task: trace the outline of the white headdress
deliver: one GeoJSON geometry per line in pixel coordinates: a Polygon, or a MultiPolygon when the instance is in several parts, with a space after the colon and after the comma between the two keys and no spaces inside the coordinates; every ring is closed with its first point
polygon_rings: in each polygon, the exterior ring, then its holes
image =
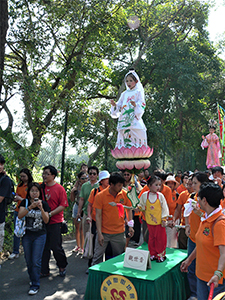
{"type": "Polygon", "coordinates": [[[125,84],[127,90],[129,90],[129,88],[126,83],[126,77],[130,74],[132,74],[137,80],[136,86],[138,90],[139,89],[140,90],[144,101],[145,97],[144,99],[144,89],[142,83],[141,84],[140,79],[138,75],[134,70],[130,70],[125,76],[124,80],[125,84]]]}
{"type": "Polygon", "coordinates": [[[209,128],[217,129],[216,128],[217,122],[213,119],[210,119],[208,124],[209,128]]]}

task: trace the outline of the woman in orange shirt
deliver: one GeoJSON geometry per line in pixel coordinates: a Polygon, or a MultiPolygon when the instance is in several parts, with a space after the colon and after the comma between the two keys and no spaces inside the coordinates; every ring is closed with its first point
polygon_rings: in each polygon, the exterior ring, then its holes
{"type": "Polygon", "coordinates": [[[181,178],[181,185],[179,185],[177,189],[176,189],[179,194],[180,194],[184,191],[187,190],[188,179],[189,177],[188,173],[184,173],[181,178]]]}
{"type": "MultiPolygon", "coordinates": [[[[194,209],[187,218],[184,210],[185,224],[185,232],[188,237],[188,257],[196,247],[195,240],[195,236],[198,230],[201,221],[200,218],[204,215],[203,211],[198,208],[194,209]]],[[[189,199],[191,198],[197,202],[198,193],[200,189],[201,184],[204,182],[209,182],[209,180],[207,174],[203,172],[198,172],[193,174],[192,179],[192,187],[195,194],[191,194],[190,198],[189,199]]],[[[191,295],[190,299],[197,299],[197,278],[195,272],[195,267],[196,263],[195,259],[194,259],[188,268],[188,279],[191,292],[191,295]]]]}
{"type": "MultiPolygon", "coordinates": [[[[25,168],[23,168],[20,172],[20,180],[17,187],[16,191],[16,195],[14,199],[15,202],[17,202],[17,204],[16,208],[14,212],[14,227],[15,225],[17,215],[18,217],[19,206],[22,200],[26,198],[27,194],[27,190],[29,183],[30,183],[34,180],[33,179],[32,175],[29,169],[25,168]]],[[[9,257],[9,259],[14,259],[19,257],[19,250],[20,242],[20,238],[18,237],[14,234],[14,238],[13,251],[9,257]]]]}
{"type": "Polygon", "coordinates": [[[205,213],[205,217],[203,218],[196,235],[196,247],[186,260],[181,264],[181,271],[186,272],[188,267],[196,257],[197,294],[197,300],[203,300],[208,299],[211,282],[214,283],[214,290],[213,297],[214,297],[225,290],[225,221],[225,217],[221,210],[220,202],[223,197],[222,189],[216,184],[211,182],[202,184],[198,196],[198,201],[201,208],[205,213]]]}

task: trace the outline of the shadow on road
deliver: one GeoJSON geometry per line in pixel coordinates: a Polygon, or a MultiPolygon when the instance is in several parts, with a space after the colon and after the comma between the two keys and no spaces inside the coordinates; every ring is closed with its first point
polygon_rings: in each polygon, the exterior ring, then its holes
{"type": "MultiPolygon", "coordinates": [[[[80,257],[71,252],[75,245],[75,240],[64,241],[63,246],[68,259],[67,274],[65,278],[60,277],[56,264],[52,255],[50,263],[51,272],[50,276],[46,278],[41,278],[40,290],[35,296],[31,296],[34,300],[57,300],[61,299],[72,300],[84,299],[85,291],[88,277],[85,273],[88,262],[80,257]]],[[[29,285],[29,278],[26,267],[24,256],[22,255],[17,259],[4,261],[0,270],[0,300],[24,300],[32,298],[28,295],[29,285]]]]}

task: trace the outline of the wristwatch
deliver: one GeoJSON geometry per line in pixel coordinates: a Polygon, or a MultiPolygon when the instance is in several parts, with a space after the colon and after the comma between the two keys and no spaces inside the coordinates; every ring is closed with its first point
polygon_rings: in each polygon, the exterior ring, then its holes
{"type": "Polygon", "coordinates": [[[50,211],[49,214],[50,219],[52,215],[50,211]]]}

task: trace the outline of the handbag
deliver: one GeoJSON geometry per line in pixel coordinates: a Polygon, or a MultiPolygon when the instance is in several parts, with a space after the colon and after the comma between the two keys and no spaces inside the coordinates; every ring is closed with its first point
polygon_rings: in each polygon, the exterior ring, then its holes
{"type": "Polygon", "coordinates": [[[94,236],[91,232],[91,223],[88,231],[87,233],[86,233],[84,245],[84,251],[83,258],[90,259],[93,257],[93,236],[94,236]]]}
{"type": "Polygon", "coordinates": [[[68,228],[67,223],[64,219],[63,222],[61,224],[61,234],[66,234],[68,232],[68,228]]]}
{"type": "MultiPolygon", "coordinates": [[[[25,215],[23,218],[19,219],[17,215],[16,219],[14,233],[18,238],[19,236],[19,238],[24,236],[26,231],[26,226],[25,215]]],[[[26,198],[26,204],[25,208],[27,209],[28,205],[28,201],[26,198]]]]}

